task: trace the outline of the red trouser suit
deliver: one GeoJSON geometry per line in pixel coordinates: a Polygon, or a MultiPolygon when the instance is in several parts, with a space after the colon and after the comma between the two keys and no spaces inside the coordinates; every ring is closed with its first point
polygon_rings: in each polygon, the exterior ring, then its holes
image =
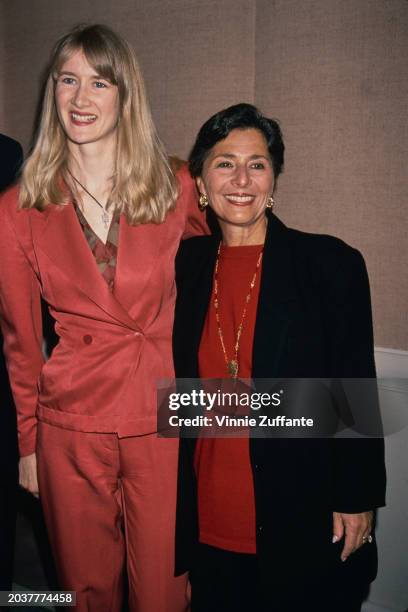
{"type": "Polygon", "coordinates": [[[24,456],[35,452],[39,421],[38,452],[40,493],[63,588],[71,588],[79,592],[78,610],[114,610],[118,603],[110,601],[116,598],[125,548],[120,522],[124,516],[128,569],[130,574],[132,610],[139,612],[176,612],[185,608],[185,581],[175,582],[169,573],[173,555],[174,501],[176,481],[176,446],[175,442],[156,439],[156,380],[173,376],[171,337],[175,296],[174,259],[181,238],[206,230],[197,210],[195,188],[184,166],[178,174],[181,193],[175,210],[169,213],[164,223],[129,226],[123,216],[120,220],[119,244],[114,290],[110,291],[98,268],[83,234],[73,206],[48,205],[45,210],[18,210],[18,187],[3,194],[0,204],[0,314],[7,364],[18,415],[20,454],[24,456]],[[43,365],[40,294],[48,304],[60,340],[50,359],[43,365]],[[174,587],[178,592],[171,603],[169,597],[174,587]],[[156,603],[153,609],[150,600],[154,594],[156,603]]]}

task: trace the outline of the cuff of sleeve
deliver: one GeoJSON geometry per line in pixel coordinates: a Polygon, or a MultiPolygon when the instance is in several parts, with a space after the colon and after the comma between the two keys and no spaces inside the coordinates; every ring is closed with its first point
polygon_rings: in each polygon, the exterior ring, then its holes
{"type": "Polygon", "coordinates": [[[378,508],[386,506],[386,502],[384,497],[381,498],[373,499],[371,504],[366,502],[358,504],[343,504],[339,503],[334,505],[333,511],[335,512],[347,514],[354,514],[372,511],[378,508]]]}
{"type": "Polygon", "coordinates": [[[19,432],[19,439],[18,441],[20,458],[21,457],[27,456],[35,453],[36,449],[37,422],[35,420],[35,424],[31,428],[30,433],[24,433],[24,435],[19,432]]]}

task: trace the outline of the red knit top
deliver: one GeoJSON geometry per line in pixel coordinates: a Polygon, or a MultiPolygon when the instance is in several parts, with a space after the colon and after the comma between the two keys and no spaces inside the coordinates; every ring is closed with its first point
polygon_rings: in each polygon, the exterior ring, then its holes
{"type": "MultiPolygon", "coordinates": [[[[198,501],[200,542],[234,552],[256,553],[254,490],[249,453],[249,438],[238,438],[202,438],[197,441],[195,463],[198,485],[198,501]]],[[[233,247],[221,246],[218,274],[219,313],[226,351],[229,359],[233,357],[237,329],[241,321],[243,311],[262,245],[233,247]]],[[[209,307],[199,348],[199,370],[201,378],[229,378],[216,323],[213,293],[209,307]]],[[[251,378],[253,341],[261,271],[260,266],[247,310],[238,352],[239,378],[251,378]]]]}

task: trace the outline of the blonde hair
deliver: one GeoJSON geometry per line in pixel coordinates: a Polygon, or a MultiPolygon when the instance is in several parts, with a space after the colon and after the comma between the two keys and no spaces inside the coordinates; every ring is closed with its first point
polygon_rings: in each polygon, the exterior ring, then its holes
{"type": "Polygon", "coordinates": [[[129,44],[104,24],[76,27],[58,41],[53,52],[46,81],[40,123],[33,149],[24,166],[20,192],[20,207],[25,208],[36,208],[42,211],[49,203],[64,204],[70,200],[73,189],[68,172],[68,154],[67,139],[58,118],[54,100],[55,81],[61,67],[76,51],[82,51],[89,63],[100,76],[107,79],[118,87],[120,109],[118,127],[116,169],[110,201],[116,212],[125,214],[130,224],[163,222],[168,211],[174,208],[177,192],[177,182],[170,168],[169,162],[155,128],[148,103],[142,75],[133,51],[129,44]],[[66,188],[71,184],[71,192],[66,188]]]}

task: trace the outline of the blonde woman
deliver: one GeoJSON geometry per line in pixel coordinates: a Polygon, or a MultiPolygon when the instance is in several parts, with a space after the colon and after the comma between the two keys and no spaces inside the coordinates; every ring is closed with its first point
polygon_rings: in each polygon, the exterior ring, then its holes
{"type": "Polygon", "coordinates": [[[59,41],[54,49],[44,96],[42,116],[36,143],[25,165],[20,186],[5,193],[0,204],[0,311],[5,353],[18,415],[21,485],[41,498],[62,588],[77,591],[77,610],[110,611],[121,610],[123,573],[126,559],[130,610],[141,612],[180,612],[188,606],[185,577],[174,578],[173,554],[177,441],[156,438],[155,379],[173,376],[171,333],[175,295],[173,261],[181,237],[206,231],[196,211],[194,186],[184,166],[175,179],[154,128],[139,67],[128,44],[106,26],[95,25],[73,29],[59,41]],[[54,320],[59,341],[47,363],[43,363],[40,296],[44,299],[54,320]]]}

